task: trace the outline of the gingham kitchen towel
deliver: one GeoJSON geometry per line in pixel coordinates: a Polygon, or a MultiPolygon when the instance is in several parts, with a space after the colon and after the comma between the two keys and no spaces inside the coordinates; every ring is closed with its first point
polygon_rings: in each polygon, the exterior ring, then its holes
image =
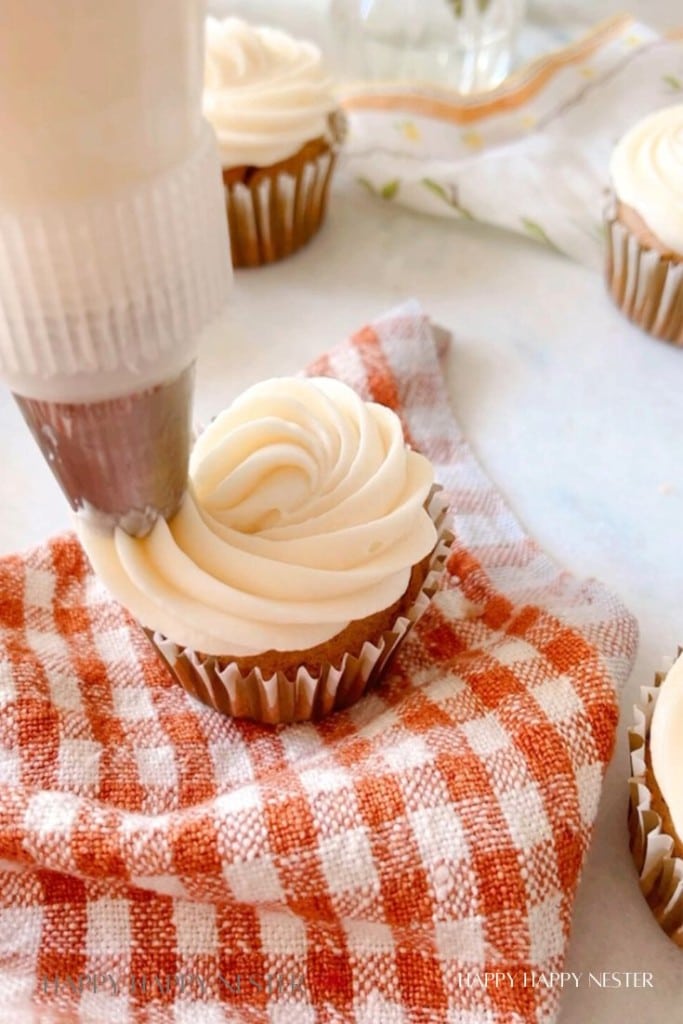
{"type": "Polygon", "coordinates": [[[335,375],[401,414],[410,441],[432,459],[451,501],[456,539],[446,582],[381,686],[353,707],[318,723],[273,728],[229,720],[197,703],[173,682],[141,630],[96,581],[76,540],[70,534],[0,562],[0,1003],[5,1021],[179,1024],[334,1024],[516,1024],[554,1021],[559,992],[538,980],[562,968],[575,892],[616,730],[616,689],[629,672],[636,640],[635,623],[621,605],[596,582],[579,582],[550,562],[523,531],[475,460],[450,413],[430,322],[416,309],[404,309],[372,325],[316,363],[314,372],[335,375]]]}

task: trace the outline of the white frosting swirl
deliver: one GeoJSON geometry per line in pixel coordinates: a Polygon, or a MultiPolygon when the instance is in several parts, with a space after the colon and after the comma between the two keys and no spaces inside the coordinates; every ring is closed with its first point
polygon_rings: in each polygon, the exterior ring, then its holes
{"type": "Polygon", "coordinates": [[[650,748],[652,767],[659,789],[668,807],[676,833],[683,841],[683,654],[674,664],[659,688],[650,728],[650,748]]]}
{"type": "Polygon", "coordinates": [[[239,18],[231,17],[221,20],[208,17],[206,29],[205,81],[203,103],[204,113],[216,131],[224,166],[267,166],[294,155],[307,141],[328,135],[328,118],[337,105],[333,91],[332,81],[323,68],[320,50],[311,42],[297,40],[277,29],[252,26],[239,18]]]}
{"type": "Polygon", "coordinates": [[[146,539],[132,538],[119,529],[114,535],[104,536],[82,518],[77,518],[77,530],[94,568],[116,598],[146,627],[162,633],[178,644],[208,654],[252,655],[268,650],[301,650],[327,641],[353,621],[386,609],[406,591],[412,566],[422,560],[436,544],[436,530],[424,506],[434,478],[429,460],[406,447],[399,418],[383,405],[363,402],[349,386],[329,378],[267,380],[247,390],[200,435],[191,457],[189,491],[178,514],[168,523],[160,519],[146,539]]]}
{"type": "Polygon", "coordinates": [[[610,168],[613,185],[617,198],[637,212],[649,228],[666,246],[683,255],[683,105],[678,104],[656,112],[638,122],[620,141],[613,152],[610,168]]]}

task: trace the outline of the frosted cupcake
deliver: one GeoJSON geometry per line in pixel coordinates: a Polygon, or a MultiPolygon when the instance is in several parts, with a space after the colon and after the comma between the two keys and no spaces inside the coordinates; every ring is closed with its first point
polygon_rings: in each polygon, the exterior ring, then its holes
{"type": "Polygon", "coordinates": [[[655,687],[643,690],[641,705],[636,708],[636,723],[630,731],[631,766],[629,826],[632,852],[639,874],[641,887],[658,922],[675,943],[683,947],[683,742],[683,653],[667,672],[656,675],[655,687]]]}
{"type": "Polygon", "coordinates": [[[607,276],[608,286],[619,308],[636,324],[654,336],[678,345],[683,344],[683,105],[676,105],[659,111],[641,120],[623,137],[614,150],[610,167],[614,198],[607,217],[607,276]]]}
{"type": "Polygon", "coordinates": [[[252,26],[240,19],[232,17],[221,20],[207,18],[204,102],[204,113],[216,131],[221,155],[233,261],[236,267],[256,266],[278,260],[299,249],[319,230],[325,214],[330,180],[343,131],[343,118],[334,95],[332,81],[324,69],[320,51],[313,43],[297,40],[277,29],[252,26]]]}
{"type": "Polygon", "coordinates": [[[374,681],[427,603],[444,562],[443,503],[433,489],[433,470],[427,459],[406,447],[399,418],[385,406],[365,402],[346,385],[328,378],[284,378],[264,382],[247,390],[199,436],[191,458],[189,490],[178,514],[168,523],[160,519],[148,537],[136,540],[120,530],[106,537],[81,520],[77,530],[93,566],[114,596],[146,627],[181,683],[194,695],[224,712],[271,722],[308,719],[352,702],[374,681]]]}

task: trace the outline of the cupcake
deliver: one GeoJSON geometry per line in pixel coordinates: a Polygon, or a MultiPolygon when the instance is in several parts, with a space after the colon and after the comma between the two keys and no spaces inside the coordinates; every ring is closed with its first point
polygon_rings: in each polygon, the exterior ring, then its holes
{"type": "Polygon", "coordinates": [[[303,246],[319,229],[325,215],[329,185],[345,122],[334,95],[332,81],[323,67],[320,50],[311,42],[297,40],[277,29],[251,26],[235,16],[220,20],[207,18],[204,100],[204,113],[216,132],[221,156],[233,262],[236,267],[256,266],[279,260],[303,246]]]}
{"type": "Polygon", "coordinates": [[[606,271],[608,286],[616,303],[628,318],[655,337],[679,345],[683,344],[683,105],[675,105],[652,114],[639,122],[623,137],[614,150],[610,166],[613,195],[606,221],[607,251],[606,271]]]}
{"type": "Polygon", "coordinates": [[[643,689],[641,704],[635,708],[636,720],[629,733],[631,758],[629,826],[632,853],[639,875],[641,888],[659,924],[677,945],[683,946],[683,745],[680,740],[683,730],[683,652],[667,672],[657,674],[654,687],[643,689]]]}
{"type": "Polygon", "coordinates": [[[77,531],[95,570],[111,592],[143,625],[183,686],[198,698],[224,712],[268,722],[310,719],[354,701],[379,675],[434,591],[447,549],[444,502],[434,487],[433,469],[426,458],[406,447],[399,418],[385,406],[365,402],[344,383],[326,378],[268,380],[247,390],[198,437],[191,456],[189,488],[180,510],[168,523],[160,519],[146,538],[132,538],[121,530],[105,536],[84,519],[77,519],[77,531]]]}

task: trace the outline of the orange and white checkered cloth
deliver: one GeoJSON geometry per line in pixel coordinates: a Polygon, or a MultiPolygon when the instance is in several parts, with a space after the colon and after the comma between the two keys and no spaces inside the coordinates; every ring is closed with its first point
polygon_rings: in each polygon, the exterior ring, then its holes
{"type": "Polygon", "coordinates": [[[4,1021],[178,1024],[334,1024],[519,1024],[554,1020],[559,990],[534,983],[533,973],[561,970],[575,894],[616,729],[616,689],[629,672],[636,640],[635,623],[621,605],[596,582],[578,582],[551,563],[527,537],[477,464],[449,411],[436,345],[426,316],[408,307],[363,330],[314,365],[314,372],[335,375],[401,414],[410,441],[430,457],[450,498],[456,539],[447,580],[381,686],[350,709],[316,723],[273,728],[230,720],[197,703],[173,682],[139,626],[103,591],[73,535],[63,536],[0,562],[0,997],[4,1021]]]}

